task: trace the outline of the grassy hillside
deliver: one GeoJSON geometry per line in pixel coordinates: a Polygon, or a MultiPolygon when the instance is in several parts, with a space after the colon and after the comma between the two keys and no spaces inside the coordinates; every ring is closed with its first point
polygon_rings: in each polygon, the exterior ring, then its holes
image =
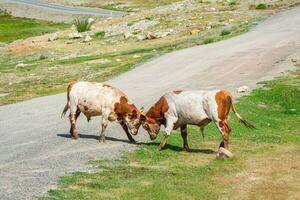
{"type": "MultiPolygon", "coordinates": [[[[44,35],[26,39],[5,45],[0,44],[0,105],[13,103],[37,97],[64,92],[67,84],[71,79],[102,82],[133,68],[136,65],[146,61],[151,58],[176,50],[209,43],[229,38],[245,32],[260,20],[281,10],[297,5],[299,0],[276,1],[268,3],[267,9],[255,10],[255,0],[241,1],[179,1],[174,4],[169,1],[149,1],[148,3],[157,3],[158,7],[146,9],[126,16],[96,22],[89,33],[92,40],[86,43],[85,37],[77,39],[70,39],[68,35],[77,32],[72,28],[57,32],[57,39],[53,41],[47,41],[53,34],[44,35]],[[155,39],[144,39],[149,33],[161,36],[155,39]],[[172,4],[163,5],[167,2],[172,4]]],[[[40,34],[66,27],[62,24],[54,24],[38,21],[29,21],[24,19],[2,16],[4,20],[0,20],[0,23],[5,23],[8,27],[0,26],[0,36],[3,40],[8,41],[40,34]]]]}
{"type": "Polygon", "coordinates": [[[2,10],[0,10],[0,42],[11,42],[15,40],[22,39],[34,36],[41,35],[48,33],[57,31],[70,26],[70,25],[65,24],[61,23],[53,23],[44,21],[21,18],[13,17],[7,12],[2,10]]]}
{"type": "Polygon", "coordinates": [[[162,137],[158,138],[155,143],[143,144],[139,150],[128,154],[118,161],[99,161],[93,162],[100,170],[95,173],[83,173],[79,172],[61,179],[57,189],[49,191],[49,197],[44,199],[151,199],[205,199],[209,200],[216,199],[296,199],[300,194],[300,186],[298,179],[300,172],[300,155],[296,152],[299,150],[300,138],[300,72],[298,67],[298,71],[287,76],[281,77],[274,81],[266,82],[264,88],[255,91],[249,96],[241,98],[237,105],[237,109],[241,115],[255,124],[256,129],[247,129],[237,122],[235,118],[231,115],[230,122],[233,129],[230,140],[230,147],[235,156],[232,160],[215,160],[216,150],[221,139],[215,127],[211,124],[206,131],[205,141],[200,137],[199,128],[191,126],[189,128],[188,140],[192,149],[190,153],[181,151],[182,141],[179,132],[173,132],[165,150],[158,152],[157,147],[162,137]]]}

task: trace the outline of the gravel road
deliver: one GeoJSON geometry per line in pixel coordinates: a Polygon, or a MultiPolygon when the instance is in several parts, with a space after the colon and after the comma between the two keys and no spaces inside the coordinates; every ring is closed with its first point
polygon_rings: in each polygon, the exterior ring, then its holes
{"type": "Polygon", "coordinates": [[[66,13],[84,15],[92,15],[108,17],[121,16],[125,14],[122,12],[108,10],[102,9],[89,8],[81,7],[74,7],[61,5],[57,4],[53,4],[36,0],[3,0],[3,1],[15,3],[19,4],[28,5],[39,8],[41,8],[58,12],[59,13],[66,13]]]}
{"type": "MultiPolygon", "coordinates": [[[[247,33],[237,37],[216,43],[194,47],[170,53],[152,60],[108,82],[124,90],[138,106],[143,106],[147,109],[163,92],[175,89],[203,89],[224,88],[233,91],[241,85],[247,85],[253,88],[256,82],[278,75],[282,71],[288,68],[287,60],[293,57],[299,58],[300,46],[300,8],[298,7],[277,14],[264,21],[247,33]]],[[[79,121],[79,130],[82,134],[82,138],[76,141],[70,139],[68,132],[69,128],[68,119],[60,119],[60,114],[66,102],[66,94],[60,94],[52,96],[38,98],[20,103],[0,107],[0,199],[29,199],[46,194],[47,190],[55,186],[59,177],[74,171],[85,171],[94,170],[86,164],[89,160],[100,159],[113,159],[119,157],[124,150],[130,150],[137,147],[127,143],[125,135],[117,125],[110,124],[107,130],[107,144],[98,144],[98,139],[100,123],[97,117],[88,124],[82,116],[79,121]]],[[[143,142],[148,138],[142,130],[136,139],[143,142]]]]}

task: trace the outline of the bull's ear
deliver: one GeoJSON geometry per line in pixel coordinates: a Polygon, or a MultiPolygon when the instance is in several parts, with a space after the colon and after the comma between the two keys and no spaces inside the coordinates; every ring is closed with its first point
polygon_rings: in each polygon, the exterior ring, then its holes
{"type": "Polygon", "coordinates": [[[141,113],[143,113],[144,109],[144,107],[141,107],[140,110],[141,113]]]}

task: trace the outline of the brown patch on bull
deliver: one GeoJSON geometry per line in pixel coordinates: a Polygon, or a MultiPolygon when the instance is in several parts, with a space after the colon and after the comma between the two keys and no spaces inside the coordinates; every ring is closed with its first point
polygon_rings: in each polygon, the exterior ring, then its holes
{"type": "Polygon", "coordinates": [[[155,104],[155,105],[150,108],[146,115],[147,122],[151,124],[165,124],[165,120],[164,113],[168,111],[169,110],[169,106],[167,101],[165,97],[163,95],[155,104]]]}
{"type": "Polygon", "coordinates": [[[218,116],[220,120],[224,120],[226,119],[228,114],[230,110],[232,98],[229,92],[227,91],[222,90],[218,92],[217,92],[215,96],[215,98],[217,106],[218,116]]]}
{"type": "Polygon", "coordinates": [[[177,94],[177,95],[183,92],[181,91],[183,90],[175,90],[177,91],[173,91],[173,93],[177,94]]]}
{"type": "Polygon", "coordinates": [[[115,103],[114,107],[114,111],[117,115],[117,117],[118,121],[122,121],[125,115],[127,114],[131,114],[131,118],[133,118],[137,117],[140,113],[138,109],[136,108],[134,104],[129,103],[127,98],[125,96],[121,96],[119,102],[115,103]]]}

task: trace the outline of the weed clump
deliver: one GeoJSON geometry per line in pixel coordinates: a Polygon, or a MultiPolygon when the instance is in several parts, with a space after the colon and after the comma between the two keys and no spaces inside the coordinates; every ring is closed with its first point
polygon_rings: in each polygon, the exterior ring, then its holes
{"type": "Polygon", "coordinates": [[[95,36],[99,38],[104,38],[105,34],[105,31],[99,31],[95,33],[95,36]]]}
{"type": "Polygon", "coordinates": [[[223,36],[228,35],[232,32],[230,30],[226,29],[222,30],[222,31],[220,35],[223,36]]]}
{"type": "Polygon", "coordinates": [[[237,4],[236,0],[227,0],[228,5],[232,6],[237,4]]]}
{"type": "Polygon", "coordinates": [[[76,29],[78,32],[82,32],[89,31],[92,24],[92,23],[89,19],[91,18],[84,18],[80,19],[78,18],[74,20],[74,24],[76,28],[76,29]]]}
{"type": "Polygon", "coordinates": [[[212,38],[208,38],[204,40],[202,44],[207,44],[215,42],[214,41],[214,39],[212,38]]]}
{"type": "Polygon", "coordinates": [[[0,9],[0,16],[6,17],[10,17],[11,16],[11,12],[5,9],[0,9]]]}
{"type": "Polygon", "coordinates": [[[260,3],[256,5],[256,9],[260,10],[265,9],[267,9],[267,5],[263,3],[260,3]]]}

